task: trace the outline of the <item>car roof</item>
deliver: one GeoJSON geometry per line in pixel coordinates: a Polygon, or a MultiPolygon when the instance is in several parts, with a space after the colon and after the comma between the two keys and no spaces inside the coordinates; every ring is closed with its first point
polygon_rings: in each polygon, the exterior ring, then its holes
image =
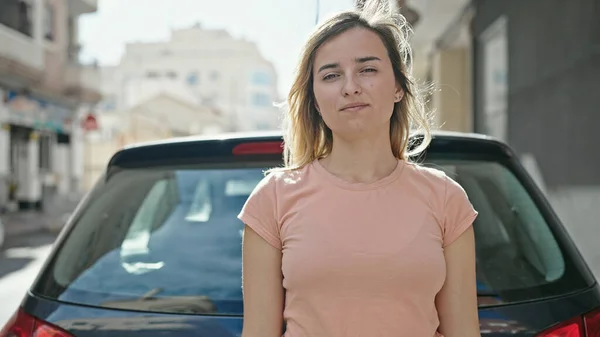
{"type": "MultiPolygon", "coordinates": [[[[235,157],[233,150],[236,146],[246,143],[280,142],[284,139],[281,131],[262,131],[260,132],[247,132],[225,133],[213,135],[194,136],[171,138],[163,140],[133,144],[125,147],[114,155],[111,159],[108,166],[134,166],[138,167],[155,163],[170,164],[180,164],[191,163],[195,159],[218,158],[222,159],[235,157]]],[[[484,134],[443,131],[433,131],[432,140],[427,149],[427,153],[475,154],[492,156],[511,157],[515,154],[505,143],[484,134]]],[[[269,156],[273,158],[273,152],[269,156]]]]}

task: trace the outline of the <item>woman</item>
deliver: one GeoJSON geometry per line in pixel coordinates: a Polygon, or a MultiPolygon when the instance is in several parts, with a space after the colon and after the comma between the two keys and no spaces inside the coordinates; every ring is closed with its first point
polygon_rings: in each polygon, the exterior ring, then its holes
{"type": "Polygon", "coordinates": [[[287,130],[285,136],[285,168],[273,169],[256,188],[238,216],[246,224],[243,242],[243,279],[245,312],[243,337],[280,337],[285,323],[285,337],[349,337],[353,336],[468,337],[479,336],[476,296],[474,245],[472,223],[477,214],[469,202],[463,189],[441,171],[422,167],[408,161],[408,139],[411,126],[419,126],[424,129],[425,140],[417,150],[422,150],[430,140],[422,105],[411,81],[404,61],[410,56],[403,26],[389,8],[370,3],[360,12],[344,12],[323,23],[309,39],[302,53],[294,84],[288,97],[289,108],[287,130]]]}

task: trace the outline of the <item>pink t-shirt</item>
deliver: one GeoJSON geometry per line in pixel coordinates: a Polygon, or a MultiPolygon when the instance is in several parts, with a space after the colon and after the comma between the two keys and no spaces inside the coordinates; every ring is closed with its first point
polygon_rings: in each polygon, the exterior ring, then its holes
{"type": "Polygon", "coordinates": [[[265,177],[252,193],[239,215],[240,219],[274,247],[282,251],[283,286],[286,291],[283,319],[288,326],[284,337],[352,337],[357,336],[382,337],[436,337],[439,320],[434,301],[445,280],[446,268],[443,249],[454,241],[470,226],[477,215],[461,186],[448,177],[441,171],[401,161],[391,175],[372,183],[349,183],[328,172],[317,160],[303,168],[293,171],[272,173],[265,177]]]}

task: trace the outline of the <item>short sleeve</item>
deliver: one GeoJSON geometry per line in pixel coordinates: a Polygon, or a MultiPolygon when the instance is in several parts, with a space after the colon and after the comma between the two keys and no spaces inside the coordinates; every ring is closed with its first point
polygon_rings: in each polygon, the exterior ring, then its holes
{"type": "Polygon", "coordinates": [[[463,187],[452,179],[446,176],[446,183],[444,203],[443,226],[444,235],[443,238],[443,247],[448,246],[461,236],[473,223],[478,214],[472,205],[463,187]]]}
{"type": "Polygon", "coordinates": [[[269,174],[259,182],[246,201],[239,214],[238,219],[251,228],[268,243],[280,251],[282,247],[280,235],[280,228],[277,213],[276,184],[276,180],[273,174],[269,174]]]}

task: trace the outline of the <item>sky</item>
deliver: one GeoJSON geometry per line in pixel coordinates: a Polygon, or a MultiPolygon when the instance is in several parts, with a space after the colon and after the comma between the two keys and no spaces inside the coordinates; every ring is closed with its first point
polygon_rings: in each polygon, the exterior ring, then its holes
{"type": "Polygon", "coordinates": [[[244,38],[256,42],[264,57],[273,63],[278,72],[279,90],[284,96],[291,84],[293,71],[302,45],[315,26],[318,8],[319,22],[332,14],[352,7],[353,0],[121,0],[99,0],[98,12],[81,16],[80,22],[79,39],[82,46],[82,62],[98,61],[100,65],[117,65],[127,42],[133,42],[169,40],[170,32],[174,29],[185,28],[197,23],[208,29],[225,29],[235,36],[244,38]]]}

